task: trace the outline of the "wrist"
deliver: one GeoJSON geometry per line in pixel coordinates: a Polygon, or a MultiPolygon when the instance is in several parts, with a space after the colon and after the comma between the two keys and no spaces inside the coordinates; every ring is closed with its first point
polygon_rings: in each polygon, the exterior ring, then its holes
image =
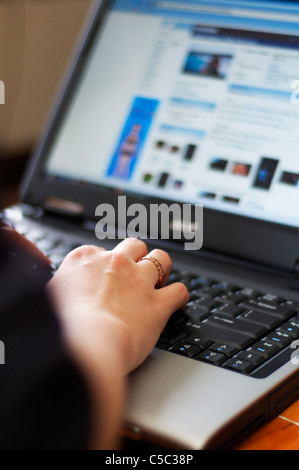
{"type": "Polygon", "coordinates": [[[62,316],[62,327],[64,336],[66,343],[71,351],[84,366],[92,370],[98,368],[101,361],[105,366],[108,362],[110,369],[113,365],[113,369],[119,376],[125,376],[129,370],[131,352],[133,347],[130,333],[126,324],[120,319],[106,312],[97,310],[93,312],[85,307],[85,309],[76,313],[74,310],[66,316],[62,316]]]}
{"type": "Polygon", "coordinates": [[[127,384],[126,380],[127,366],[126,352],[128,348],[126,344],[129,335],[125,334],[125,328],[119,324],[119,320],[112,318],[104,313],[93,316],[89,310],[88,315],[84,322],[75,321],[76,314],[72,315],[72,321],[63,321],[63,333],[67,347],[71,356],[77,365],[87,386],[91,410],[91,424],[89,444],[90,449],[103,449],[108,450],[118,448],[118,440],[121,418],[123,413],[127,384]]]}

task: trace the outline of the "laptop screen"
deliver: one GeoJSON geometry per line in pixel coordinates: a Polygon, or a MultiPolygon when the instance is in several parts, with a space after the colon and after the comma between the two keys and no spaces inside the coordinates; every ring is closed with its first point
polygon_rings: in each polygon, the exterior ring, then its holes
{"type": "Polygon", "coordinates": [[[199,203],[208,208],[291,226],[299,226],[299,3],[282,1],[252,1],[124,0],[115,0],[98,35],[94,40],[82,75],[48,153],[44,169],[45,179],[69,182],[74,185],[84,183],[155,197],[184,202],[199,203]]]}

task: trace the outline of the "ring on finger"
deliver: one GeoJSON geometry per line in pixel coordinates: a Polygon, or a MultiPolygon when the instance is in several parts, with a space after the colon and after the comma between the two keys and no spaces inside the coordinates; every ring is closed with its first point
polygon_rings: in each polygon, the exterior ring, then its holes
{"type": "Polygon", "coordinates": [[[159,277],[156,286],[157,288],[160,287],[163,282],[164,278],[164,270],[162,264],[156,258],[152,257],[143,257],[137,262],[145,261],[149,261],[153,263],[156,267],[158,272],[159,277]]]}

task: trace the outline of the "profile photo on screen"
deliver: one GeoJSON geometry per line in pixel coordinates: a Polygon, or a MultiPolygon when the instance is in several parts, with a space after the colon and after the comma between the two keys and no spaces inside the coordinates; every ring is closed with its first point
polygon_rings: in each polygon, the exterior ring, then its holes
{"type": "Polygon", "coordinates": [[[229,67],[231,63],[233,57],[231,55],[215,54],[205,53],[192,51],[188,54],[184,68],[184,73],[188,74],[197,75],[202,77],[215,78],[224,80],[227,76],[229,71],[229,67]]]}

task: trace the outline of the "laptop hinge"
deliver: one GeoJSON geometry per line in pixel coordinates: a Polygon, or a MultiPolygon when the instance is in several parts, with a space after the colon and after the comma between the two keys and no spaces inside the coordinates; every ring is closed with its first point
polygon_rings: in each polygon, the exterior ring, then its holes
{"type": "Polygon", "coordinates": [[[44,203],[44,209],[47,211],[58,213],[66,215],[73,217],[81,217],[84,212],[84,206],[80,203],[60,198],[52,197],[48,197],[44,203]]]}

